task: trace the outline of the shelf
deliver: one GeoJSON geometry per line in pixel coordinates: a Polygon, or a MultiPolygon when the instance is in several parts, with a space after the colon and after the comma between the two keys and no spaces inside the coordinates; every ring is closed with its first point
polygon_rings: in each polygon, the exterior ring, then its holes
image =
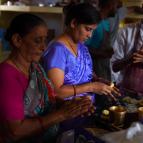
{"type": "Polygon", "coordinates": [[[141,0],[123,0],[123,5],[128,6],[142,6],[143,1],[141,0]]]}
{"type": "Polygon", "coordinates": [[[143,19],[143,14],[133,13],[131,13],[127,15],[126,18],[135,19],[143,19]]]}
{"type": "Polygon", "coordinates": [[[33,12],[44,13],[49,13],[58,14],[62,14],[63,10],[62,11],[62,7],[49,7],[45,6],[47,7],[43,6],[45,7],[31,6],[13,6],[15,5],[10,6],[4,5],[0,5],[0,11],[3,12],[7,11],[8,12],[31,12],[35,13],[33,12]]]}
{"type": "MultiPolygon", "coordinates": [[[[30,6],[17,6],[11,5],[13,6],[0,5],[0,11],[3,12],[25,12],[40,13],[49,13],[58,14],[62,14],[63,12],[63,8],[61,7],[50,7],[46,6],[46,7],[30,6]]],[[[143,14],[131,13],[132,14],[128,14],[126,18],[138,19],[142,19],[143,18],[143,14]]]]}

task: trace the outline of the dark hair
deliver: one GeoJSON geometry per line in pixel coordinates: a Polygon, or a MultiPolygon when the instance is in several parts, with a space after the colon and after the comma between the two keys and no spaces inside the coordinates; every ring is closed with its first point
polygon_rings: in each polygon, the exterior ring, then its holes
{"type": "Polygon", "coordinates": [[[94,8],[91,4],[85,3],[82,3],[78,4],[72,5],[66,13],[65,18],[65,25],[68,26],[74,18],[76,20],[78,24],[94,24],[99,23],[100,19],[100,15],[98,11],[97,11],[95,7],[94,8]]]}
{"type": "Polygon", "coordinates": [[[104,8],[108,6],[108,4],[112,2],[114,0],[99,0],[99,6],[100,8],[104,8]]]}
{"type": "Polygon", "coordinates": [[[7,41],[11,41],[11,39],[13,35],[13,34],[17,33],[22,37],[26,35],[36,26],[41,25],[45,25],[46,27],[46,22],[45,24],[44,20],[37,16],[32,14],[26,13],[22,13],[24,14],[19,14],[18,16],[14,17],[14,18],[11,22],[9,27],[8,28],[5,34],[5,38],[7,41]]]}

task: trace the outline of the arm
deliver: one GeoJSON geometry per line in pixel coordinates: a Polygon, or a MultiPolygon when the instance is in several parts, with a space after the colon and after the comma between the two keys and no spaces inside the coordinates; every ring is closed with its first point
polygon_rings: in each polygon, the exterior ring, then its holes
{"type": "Polygon", "coordinates": [[[7,121],[5,124],[6,127],[7,125],[7,136],[11,137],[9,138],[15,141],[20,140],[25,138],[34,136],[39,134],[40,133],[44,133],[45,130],[54,125],[62,121],[73,118],[88,112],[88,111],[93,110],[93,106],[91,105],[91,101],[87,98],[81,98],[80,100],[66,101],[63,104],[58,110],[45,116],[41,117],[37,117],[30,119],[17,120],[11,121],[7,121]]]}
{"type": "MultiPolygon", "coordinates": [[[[55,46],[51,48],[52,47],[49,47],[49,51],[48,53],[44,55],[43,60],[43,65],[47,74],[49,78],[52,82],[54,86],[57,96],[63,99],[67,97],[70,97],[74,95],[74,89],[72,85],[64,85],[64,72],[66,65],[66,58],[67,56],[65,48],[64,49],[61,45],[57,47],[55,46]]],[[[76,94],[91,92],[95,93],[102,94],[110,95],[112,88],[111,90],[110,85],[108,88],[108,85],[101,83],[101,84],[97,82],[91,83],[91,82],[89,83],[82,84],[78,85],[75,85],[76,90],[76,94]]]]}
{"type": "Polygon", "coordinates": [[[6,137],[10,139],[15,141],[27,138],[28,137],[32,137],[40,133],[44,133],[43,129],[47,129],[51,126],[65,120],[70,119],[83,114],[89,111],[91,107],[91,101],[87,98],[83,98],[79,100],[70,101],[62,103],[62,106],[58,108],[59,109],[55,111],[50,113],[42,117],[37,117],[37,116],[30,119],[26,119],[24,115],[24,109],[23,102],[24,104],[23,97],[23,89],[22,84],[18,82],[17,77],[17,75],[15,79],[15,76],[8,73],[10,75],[5,74],[1,74],[1,71],[0,74],[0,79],[1,83],[0,90],[0,98],[1,96],[0,105],[0,109],[1,117],[0,115],[1,125],[6,129],[2,131],[6,134],[6,137]]]}
{"type": "MultiPolygon", "coordinates": [[[[53,83],[53,85],[54,85],[57,96],[61,97],[59,98],[64,98],[69,97],[74,95],[74,91],[73,86],[69,85],[63,85],[64,77],[64,72],[59,69],[52,69],[48,71],[48,76],[53,83]]],[[[103,95],[101,94],[112,96],[110,97],[114,98],[112,94],[112,93],[116,93],[114,94],[119,95],[119,91],[116,89],[111,88],[109,84],[108,86],[107,84],[96,81],[95,82],[89,83],[78,85],[76,85],[76,93],[78,94],[87,92],[91,92],[99,94],[103,95]]]]}
{"type": "MultiPolygon", "coordinates": [[[[52,68],[54,69],[49,70],[47,74],[48,74],[48,76],[52,82],[54,86],[56,94],[61,98],[64,98],[69,97],[74,95],[74,90],[72,85],[64,85],[64,71],[61,71],[63,70],[56,68],[52,68]]],[[[87,84],[77,85],[76,86],[76,94],[78,94],[88,92],[93,92],[92,88],[90,84],[91,83],[85,83],[87,84]]]]}
{"type": "MultiPolygon", "coordinates": [[[[134,63],[141,63],[142,61],[142,50],[135,51],[137,50],[135,46],[136,46],[136,44],[139,34],[139,29],[136,27],[139,25],[130,25],[126,27],[123,31],[125,42],[122,43],[118,42],[116,43],[120,44],[121,47],[122,45],[123,52],[122,52],[125,56],[124,57],[119,59],[113,63],[113,70],[116,71],[122,70],[124,68],[134,63]],[[137,28],[136,29],[136,30],[133,29],[137,28]]],[[[119,40],[122,39],[123,39],[121,34],[119,40]]],[[[119,49],[120,51],[121,52],[121,49],[119,49]]],[[[142,47],[139,48],[142,49],[142,47]]]]}
{"type": "Polygon", "coordinates": [[[39,134],[40,133],[45,132],[43,131],[43,127],[44,127],[46,131],[46,128],[50,127],[50,126],[60,122],[61,121],[63,121],[63,118],[61,114],[59,113],[61,112],[54,112],[56,113],[52,113],[46,116],[41,118],[42,122],[42,126],[38,118],[28,119],[18,120],[10,121],[12,120],[5,122],[7,123],[3,123],[3,124],[7,130],[6,131],[6,135],[9,136],[10,140],[14,140],[15,141],[25,139],[25,138],[34,136],[39,134]]]}
{"type": "MultiPolygon", "coordinates": [[[[19,79],[19,77],[16,72],[13,71],[15,70],[10,71],[9,68],[3,70],[2,68],[0,71],[0,82],[1,80],[0,89],[0,99],[1,97],[0,104],[0,109],[1,117],[0,115],[1,124],[0,126],[2,126],[6,129],[2,131],[5,132],[6,136],[13,140],[17,140],[25,138],[36,134],[42,131],[41,130],[39,120],[36,119],[38,118],[29,119],[25,119],[24,112],[24,104],[23,97],[24,91],[22,90],[26,88],[23,88],[28,84],[25,84],[27,80],[24,80],[25,78],[22,80],[22,78],[19,79]]],[[[61,114],[60,116],[60,112],[56,113],[52,113],[42,118],[44,118],[44,121],[42,122],[46,123],[47,127],[59,121],[63,120],[64,114],[61,114]]]]}
{"type": "Polygon", "coordinates": [[[113,46],[114,48],[114,53],[111,59],[111,61],[112,67],[114,72],[117,72],[121,70],[126,67],[129,63],[130,59],[131,61],[131,56],[125,58],[125,52],[124,52],[127,47],[126,46],[126,38],[124,37],[127,37],[126,33],[124,29],[121,29],[118,33],[118,34],[113,46]]]}
{"type": "Polygon", "coordinates": [[[115,61],[113,64],[113,71],[116,72],[117,72],[123,69],[129,65],[132,64],[133,59],[133,55],[129,55],[129,56],[123,59],[115,61]]]}
{"type": "MultiPolygon", "coordinates": [[[[52,82],[54,86],[55,90],[55,91],[58,96],[59,97],[65,99],[63,98],[69,97],[74,95],[74,91],[73,86],[69,85],[64,85],[64,78],[65,74],[64,73],[66,66],[66,61],[68,53],[66,53],[67,51],[63,45],[56,45],[52,47],[49,47],[49,51],[43,58],[43,64],[45,71],[46,71],[49,78],[52,82]]],[[[86,83],[88,84],[80,85],[76,85],[76,93],[78,94],[86,92],[92,92],[91,88],[90,83],[86,83]]]]}

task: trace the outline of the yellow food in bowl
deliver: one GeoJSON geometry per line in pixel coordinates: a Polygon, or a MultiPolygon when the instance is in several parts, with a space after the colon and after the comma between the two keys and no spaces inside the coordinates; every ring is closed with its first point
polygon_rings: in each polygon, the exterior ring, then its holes
{"type": "Polygon", "coordinates": [[[107,116],[108,114],[109,116],[109,110],[104,110],[103,109],[102,114],[107,116]]]}

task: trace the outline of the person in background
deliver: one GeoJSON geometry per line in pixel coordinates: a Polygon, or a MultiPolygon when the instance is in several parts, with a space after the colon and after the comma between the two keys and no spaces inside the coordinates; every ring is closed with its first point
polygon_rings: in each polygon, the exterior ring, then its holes
{"type": "MultiPolygon", "coordinates": [[[[120,18],[122,20],[127,14],[133,12],[133,11],[140,14],[143,9],[143,8],[142,8],[138,6],[134,6],[126,7],[122,6],[122,7],[118,9],[118,15],[114,18],[110,18],[109,21],[110,19],[110,23],[114,23],[114,25],[116,25],[111,27],[115,27],[114,30],[116,32],[111,32],[114,33],[110,35],[114,35],[111,37],[114,37],[112,41],[112,46],[114,50],[114,43],[116,39],[119,29],[119,28],[116,27],[117,24],[118,26],[120,22],[120,18]],[[119,21],[118,19],[119,16],[119,21]]],[[[110,60],[111,72],[111,77],[112,81],[116,83],[117,85],[122,79],[121,75],[120,77],[120,72],[114,72],[112,68],[113,64],[112,66],[112,61],[114,61],[114,54],[113,54],[110,60]]],[[[116,51],[116,48],[115,49],[116,51]]]]}
{"type": "Polygon", "coordinates": [[[114,54],[111,61],[113,66],[113,70],[114,72],[118,72],[119,77],[116,79],[116,83],[119,85],[122,90],[124,94],[131,93],[129,94],[139,95],[143,95],[143,51],[143,23],[142,19],[139,23],[135,23],[128,25],[120,30],[118,34],[117,38],[114,44],[114,54]]]}
{"type": "MultiPolygon", "coordinates": [[[[66,100],[71,99],[77,97],[88,96],[94,103],[94,97],[95,93],[102,95],[106,95],[110,97],[114,98],[113,94],[118,94],[118,89],[110,87],[110,83],[108,84],[102,83],[97,80],[92,82],[93,77],[92,66],[92,61],[89,53],[87,48],[84,44],[84,41],[91,36],[93,29],[95,29],[97,25],[100,20],[99,12],[91,5],[86,3],[77,4],[72,6],[67,13],[65,19],[65,23],[66,27],[65,31],[50,44],[44,53],[42,57],[42,64],[49,78],[52,82],[55,90],[58,97],[66,100]]],[[[82,122],[77,119],[69,123],[66,127],[82,124],[82,122]]]]}
{"type": "Polygon", "coordinates": [[[66,101],[62,101],[58,104],[58,108],[56,108],[56,99],[53,87],[50,81],[47,77],[46,74],[41,66],[38,62],[46,46],[47,34],[48,31],[47,26],[44,21],[40,18],[34,15],[26,13],[28,14],[21,14],[15,17],[10,24],[5,36],[6,40],[10,43],[12,50],[10,55],[4,62],[0,64],[0,119],[1,123],[0,126],[0,134],[2,137],[3,143],[21,142],[30,143],[39,143],[48,142],[52,143],[55,142],[58,130],[57,122],[58,123],[65,120],[67,120],[83,114],[90,110],[92,107],[91,102],[88,98],[84,97],[79,100],[66,101]]]}
{"type": "MultiPolygon", "coordinates": [[[[85,45],[87,46],[92,58],[93,64],[93,72],[99,77],[105,81],[105,80],[114,82],[111,77],[111,73],[110,59],[113,53],[113,49],[112,45],[114,42],[119,26],[119,22],[125,17],[126,13],[126,8],[122,7],[121,8],[121,4],[120,0],[94,0],[98,5],[95,6],[98,7],[98,8],[100,12],[102,20],[100,22],[97,27],[93,32],[91,38],[85,41],[85,45]]],[[[113,104],[111,100],[105,96],[96,95],[96,104],[98,108],[99,106],[99,111],[112,105],[113,104]]]]}
{"type": "Polygon", "coordinates": [[[99,7],[102,20],[99,24],[97,28],[93,31],[92,37],[88,39],[85,43],[87,45],[91,55],[93,62],[93,69],[94,71],[97,75],[98,76],[110,81],[111,81],[111,76],[109,63],[111,62],[109,60],[112,54],[113,54],[113,50],[110,44],[110,32],[109,34],[110,29],[109,20],[108,22],[107,17],[114,17],[117,9],[117,1],[115,0],[99,0],[98,3],[98,7],[99,7]]]}
{"type": "Polygon", "coordinates": [[[85,43],[89,48],[90,53],[92,57],[93,62],[94,72],[99,76],[107,80],[115,82],[114,81],[112,75],[112,70],[110,64],[110,58],[112,57],[113,51],[113,44],[116,38],[117,33],[119,28],[119,25],[120,21],[124,19],[128,11],[130,12],[133,11],[133,7],[129,7],[127,10],[127,8],[122,6],[122,2],[119,0],[99,0],[98,3],[99,6],[98,6],[103,20],[99,23],[98,27],[93,31],[92,37],[88,39],[85,43]]]}

